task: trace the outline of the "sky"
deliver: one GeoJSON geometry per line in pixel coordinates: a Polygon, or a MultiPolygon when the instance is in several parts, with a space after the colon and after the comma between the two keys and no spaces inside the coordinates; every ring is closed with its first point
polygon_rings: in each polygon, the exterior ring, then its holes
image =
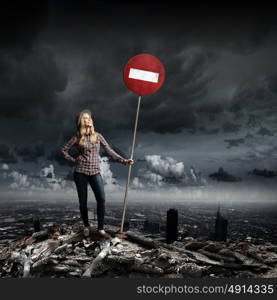
{"type": "MultiPolygon", "coordinates": [[[[103,135],[112,147],[127,158],[131,152],[132,138],[138,97],[125,87],[122,77],[123,67],[132,56],[142,53],[148,53],[157,57],[164,65],[166,72],[165,83],[155,94],[142,97],[134,159],[133,176],[133,186],[145,188],[146,183],[161,187],[164,177],[174,177],[180,184],[189,185],[194,181],[192,171],[198,175],[196,184],[208,184],[210,174],[216,172],[221,167],[230,174],[241,178],[246,185],[250,183],[248,172],[255,168],[277,171],[276,157],[277,97],[277,23],[274,8],[243,5],[232,6],[180,4],[176,1],[129,2],[125,1],[58,1],[50,0],[33,4],[12,2],[1,7],[0,76],[0,124],[1,128],[0,155],[2,180],[5,176],[14,181],[1,184],[9,187],[25,174],[30,177],[39,176],[44,168],[54,167],[56,177],[64,178],[73,168],[57,155],[59,149],[75,132],[75,115],[84,108],[92,109],[95,129],[103,135]]],[[[126,167],[109,161],[107,167],[118,181],[125,181],[127,172],[126,167]]],[[[252,178],[256,185],[264,186],[264,177],[252,178]]],[[[275,185],[276,177],[267,180],[266,184],[275,185]]]]}

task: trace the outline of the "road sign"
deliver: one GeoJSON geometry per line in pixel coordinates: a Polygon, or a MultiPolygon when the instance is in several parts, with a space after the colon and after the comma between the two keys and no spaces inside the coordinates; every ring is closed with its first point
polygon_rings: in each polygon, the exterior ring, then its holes
{"type": "Polygon", "coordinates": [[[145,95],[149,95],[155,93],[162,85],[164,81],[165,77],[165,70],[161,62],[154,56],[147,54],[140,54],[131,58],[127,63],[124,68],[123,74],[123,78],[124,82],[128,88],[136,94],[141,95],[139,96],[145,95]]]}
{"type": "MultiPolygon", "coordinates": [[[[137,128],[140,105],[141,100],[142,96],[152,94],[156,92],[162,85],[164,81],[165,77],[165,70],[161,62],[155,57],[151,55],[147,54],[140,54],[131,58],[127,63],[124,68],[123,75],[123,79],[126,85],[130,90],[139,95],[135,123],[133,139],[131,154],[131,159],[133,159],[137,128]]],[[[131,173],[131,169],[132,165],[129,165],[128,175],[125,190],[123,211],[121,223],[121,227],[120,231],[123,232],[124,223],[127,204],[128,187],[130,182],[131,173]]]]}

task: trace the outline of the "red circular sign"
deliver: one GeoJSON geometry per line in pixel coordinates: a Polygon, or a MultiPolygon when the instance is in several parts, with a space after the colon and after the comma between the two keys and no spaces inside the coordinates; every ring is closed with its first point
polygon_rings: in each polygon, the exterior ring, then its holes
{"type": "Polygon", "coordinates": [[[151,55],[147,54],[140,54],[131,58],[127,63],[124,68],[123,75],[123,79],[125,84],[130,90],[139,95],[149,95],[155,93],[162,85],[164,81],[165,77],[165,70],[161,62],[155,57],[151,55]]]}

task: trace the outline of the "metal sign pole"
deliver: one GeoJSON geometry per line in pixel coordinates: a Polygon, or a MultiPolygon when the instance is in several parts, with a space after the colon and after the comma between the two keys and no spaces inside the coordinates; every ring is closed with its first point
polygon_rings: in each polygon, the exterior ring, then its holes
{"type": "MultiPolygon", "coordinates": [[[[124,222],[126,210],[127,202],[128,188],[130,180],[131,172],[132,165],[130,163],[129,167],[128,172],[127,184],[126,182],[124,201],[124,205],[122,219],[120,232],[123,232],[124,222]]],[[[134,132],[133,139],[131,154],[131,157],[129,158],[133,159],[133,155],[134,151],[136,137],[137,127],[139,113],[141,98],[143,97],[139,96],[138,98],[138,102],[136,116],[134,132]]]]}

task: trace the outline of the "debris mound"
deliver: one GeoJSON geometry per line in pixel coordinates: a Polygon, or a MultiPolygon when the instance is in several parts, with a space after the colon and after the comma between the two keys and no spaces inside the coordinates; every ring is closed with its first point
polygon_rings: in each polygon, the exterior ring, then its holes
{"type": "Polygon", "coordinates": [[[161,238],[151,238],[136,232],[128,231],[120,234],[118,228],[107,225],[105,229],[111,238],[106,238],[98,234],[95,223],[91,223],[91,233],[89,237],[84,237],[81,221],[71,225],[63,225],[46,230],[36,232],[30,236],[20,239],[0,248],[0,277],[33,278],[41,277],[64,278],[75,277],[79,278],[86,277],[126,277],[130,278],[139,277],[179,278],[188,277],[192,278],[213,277],[277,277],[277,245],[270,244],[262,245],[256,245],[249,242],[233,243],[229,242],[201,241],[188,237],[182,240],[168,244],[161,238]]]}

